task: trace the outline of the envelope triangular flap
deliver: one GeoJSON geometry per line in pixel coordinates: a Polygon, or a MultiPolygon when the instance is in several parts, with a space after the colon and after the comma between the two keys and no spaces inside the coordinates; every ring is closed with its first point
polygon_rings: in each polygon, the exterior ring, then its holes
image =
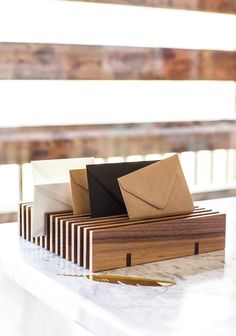
{"type": "Polygon", "coordinates": [[[139,169],[147,166],[158,161],[141,161],[139,162],[127,162],[115,163],[95,164],[91,164],[87,165],[88,185],[90,184],[89,175],[90,174],[96,179],[98,183],[110,193],[113,197],[115,199],[123,206],[124,203],[117,179],[122,176],[130,173],[139,169]]]}
{"type": "Polygon", "coordinates": [[[163,210],[166,206],[177,175],[181,170],[180,163],[177,154],[171,157],[155,163],[150,165],[135,172],[122,177],[118,180],[121,188],[127,192],[143,200],[151,205],[163,210]]]}
{"type": "Polygon", "coordinates": [[[55,184],[51,184],[39,185],[35,186],[35,191],[37,188],[40,192],[42,194],[50,198],[55,201],[56,201],[69,208],[73,207],[72,206],[72,202],[71,198],[70,187],[69,183],[59,183],[55,184]],[[63,198],[62,196],[63,194],[63,198]]]}
{"type": "Polygon", "coordinates": [[[34,236],[40,236],[45,235],[45,213],[53,211],[64,211],[72,209],[72,205],[70,187],[70,183],[57,183],[55,184],[35,185],[34,190],[34,206],[33,219],[31,231],[34,236]]]}
{"type": "Polygon", "coordinates": [[[86,169],[76,169],[74,170],[70,170],[70,176],[72,181],[77,185],[88,191],[88,187],[87,174],[86,169]]]}
{"type": "Polygon", "coordinates": [[[39,160],[31,161],[32,166],[32,170],[34,185],[62,183],[66,183],[70,181],[69,174],[69,170],[74,169],[85,168],[86,164],[93,163],[95,158],[89,157],[86,158],[77,158],[63,159],[43,160],[39,160]]]}

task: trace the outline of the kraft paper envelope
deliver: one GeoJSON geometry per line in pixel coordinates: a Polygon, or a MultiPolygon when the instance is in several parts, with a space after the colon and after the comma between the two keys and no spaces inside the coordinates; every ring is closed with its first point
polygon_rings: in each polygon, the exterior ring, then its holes
{"type": "Polygon", "coordinates": [[[181,166],[178,155],[171,156],[173,157],[165,159],[129,174],[118,178],[119,185],[124,199],[128,214],[130,219],[156,217],[164,215],[191,213],[194,209],[193,203],[181,166]]]}
{"type": "Polygon", "coordinates": [[[59,183],[55,184],[36,185],[34,191],[34,202],[37,206],[34,205],[33,220],[32,233],[34,237],[41,236],[45,235],[45,214],[46,212],[70,210],[72,209],[71,195],[70,184],[68,183],[59,183]]]}
{"type": "Polygon", "coordinates": [[[95,164],[87,165],[87,174],[89,190],[89,195],[91,214],[92,217],[101,217],[119,215],[127,213],[123,198],[118,183],[117,178],[127,174],[151,164],[156,161],[141,161],[139,162],[127,162],[115,163],[95,164]]]}
{"type": "Polygon", "coordinates": [[[34,185],[46,184],[63,183],[70,183],[69,169],[78,169],[85,168],[87,164],[93,163],[95,158],[89,158],[77,158],[69,159],[49,160],[45,160],[31,161],[34,185]]]}
{"type": "Polygon", "coordinates": [[[86,214],[90,213],[89,194],[88,187],[87,174],[86,169],[77,169],[75,170],[70,170],[70,179],[71,185],[72,201],[73,211],[75,215],[86,214]]]}

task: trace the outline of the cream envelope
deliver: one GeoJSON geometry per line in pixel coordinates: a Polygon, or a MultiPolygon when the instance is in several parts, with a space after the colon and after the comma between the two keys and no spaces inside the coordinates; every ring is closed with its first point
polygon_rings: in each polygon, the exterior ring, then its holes
{"type": "Polygon", "coordinates": [[[87,174],[86,169],[77,169],[75,170],[70,170],[71,191],[72,195],[72,199],[73,211],[75,215],[86,214],[90,213],[89,194],[88,185],[87,174]]]}
{"type": "Polygon", "coordinates": [[[65,159],[51,160],[47,160],[31,161],[34,185],[45,184],[66,183],[70,183],[69,169],[82,169],[86,168],[86,164],[90,164],[94,163],[94,158],[90,157],[88,158],[81,158],[65,159]]]}
{"type": "Polygon", "coordinates": [[[70,183],[58,183],[55,184],[36,185],[34,191],[34,203],[35,201],[33,216],[32,234],[34,237],[39,236],[45,235],[45,212],[61,211],[72,210],[72,203],[71,198],[70,183]]]}
{"type": "Polygon", "coordinates": [[[193,211],[194,207],[193,203],[181,166],[178,155],[175,155],[171,157],[160,161],[145,167],[134,172],[118,178],[118,180],[125,203],[129,217],[130,219],[156,217],[166,215],[190,213],[193,211]]]}

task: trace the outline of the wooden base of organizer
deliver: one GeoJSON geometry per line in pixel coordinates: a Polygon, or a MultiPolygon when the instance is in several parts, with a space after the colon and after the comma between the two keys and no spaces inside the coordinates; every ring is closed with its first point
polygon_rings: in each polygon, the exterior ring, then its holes
{"type": "Polygon", "coordinates": [[[31,228],[33,207],[33,203],[21,203],[20,206],[19,216],[20,228],[19,232],[22,237],[64,258],[88,269],[93,272],[129,266],[184,256],[225,249],[225,229],[226,215],[203,208],[196,207],[193,213],[186,215],[167,216],[158,218],[142,220],[130,220],[126,215],[100,218],[92,218],[88,215],[80,216],[74,215],[70,212],[45,213],[46,232],[46,236],[42,237],[32,237],[31,228]]]}

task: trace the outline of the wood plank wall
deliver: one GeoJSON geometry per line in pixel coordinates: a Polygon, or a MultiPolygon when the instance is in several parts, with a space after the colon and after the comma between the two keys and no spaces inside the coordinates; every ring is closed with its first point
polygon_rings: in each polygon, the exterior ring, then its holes
{"type": "MultiPolygon", "coordinates": [[[[181,9],[215,12],[219,12],[232,14],[236,13],[236,0],[83,0],[86,2],[110,3],[117,4],[136,5],[156,7],[162,8],[181,9]]],[[[75,0],[69,0],[72,1],[77,1],[75,0]]]]}
{"type": "Polygon", "coordinates": [[[30,162],[31,160],[50,159],[93,156],[99,158],[104,158],[116,156],[142,155],[172,152],[179,152],[236,148],[236,121],[220,121],[170,122],[127,124],[91,125],[65,126],[53,126],[13,128],[0,129],[0,164],[7,163],[16,163],[20,164],[30,162]]]}
{"type": "MultiPolygon", "coordinates": [[[[104,79],[108,80],[112,79],[176,80],[236,80],[236,51],[220,51],[154,48],[143,48],[96,46],[46,44],[24,43],[0,43],[0,79],[44,79],[71,80],[104,79]]],[[[157,142],[159,138],[152,138],[148,133],[142,138],[146,145],[142,147],[134,142],[140,138],[135,136],[134,132],[140,133],[139,126],[112,125],[111,130],[116,132],[110,134],[105,126],[87,126],[89,130],[86,134],[86,127],[80,126],[74,128],[67,127],[43,128],[43,135],[52,129],[57,138],[62,137],[62,142],[65,150],[60,149],[51,144],[56,142],[49,137],[48,141],[41,140],[42,129],[29,128],[29,132],[36,132],[39,138],[34,143],[26,137],[29,144],[24,143],[23,150],[18,151],[19,142],[17,137],[13,136],[8,144],[1,139],[11,134],[10,130],[1,130],[0,137],[1,163],[15,162],[23,162],[40,157],[46,158],[67,156],[67,148],[72,145],[69,155],[92,155],[105,157],[115,155],[127,155],[124,151],[125,146],[112,140],[115,135],[118,127],[121,132],[133,131],[132,137],[133,141],[129,142],[129,153],[142,154],[153,147],[152,152],[155,148],[155,154],[159,150],[176,151],[184,149],[181,143],[177,149],[178,141],[172,139],[170,131],[169,135],[168,146],[162,147],[158,144],[149,145],[150,141],[157,142]],[[104,144],[100,137],[89,137],[96,129],[99,135],[104,132],[104,138],[109,133],[109,146],[104,146],[105,150],[98,148],[104,144]],[[78,143],[70,141],[73,134],[77,135],[82,129],[83,141],[78,143]],[[75,150],[75,144],[82,146],[79,152],[75,150]],[[5,154],[8,147],[9,153],[5,154]],[[25,152],[33,153],[25,155],[25,152]]],[[[131,5],[137,4],[147,6],[196,10],[203,10],[236,14],[236,0],[96,0],[92,2],[123,3],[131,5]]],[[[211,149],[212,135],[208,134],[209,141],[197,140],[202,144],[201,149],[211,149]]],[[[24,128],[13,130],[13,134],[24,135],[28,132],[24,128]]],[[[225,142],[220,135],[214,142],[222,141],[220,148],[225,148],[225,142]]],[[[192,133],[192,125],[187,123],[185,125],[192,133]]],[[[152,126],[139,125],[145,130],[152,126]]],[[[120,135],[121,143],[125,145],[127,138],[125,141],[120,135]]],[[[171,123],[175,130],[177,124],[171,123]]],[[[182,133],[183,128],[179,127],[182,133]]]]}
{"type": "MultiPolygon", "coordinates": [[[[220,51],[155,48],[142,48],[72,45],[21,43],[0,43],[0,80],[28,79],[87,80],[87,79],[126,80],[134,79],[147,80],[236,80],[236,52],[230,51],[220,51]]],[[[169,152],[197,151],[207,149],[212,150],[220,148],[236,148],[236,121],[223,121],[183,122],[140,124],[74,126],[53,126],[5,129],[0,129],[0,164],[15,163],[21,164],[37,159],[50,159],[83,156],[103,157],[153,154],[169,152]]],[[[192,10],[236,14],[236,0],[86,0],[90,2],[109,3],[146,6],[164,8],[192,10]]],[[[0,215],[0,221],[16,220],[16,214],[0,215]]],[[[226,189],[221,197],[228,194],[226,189]]],[[[200,198],[206,197],[202,194],[200,198]]]]}
{"type": "Polygon", "coordinates": [[[121,79],[164,80],[236,80],[236,53],[233,51],[218,51],[152,48],[93,46],[44,44],[10,43],[0,43],[0,79],[68,79],[72,80],[95,79],[121,79]]]}

